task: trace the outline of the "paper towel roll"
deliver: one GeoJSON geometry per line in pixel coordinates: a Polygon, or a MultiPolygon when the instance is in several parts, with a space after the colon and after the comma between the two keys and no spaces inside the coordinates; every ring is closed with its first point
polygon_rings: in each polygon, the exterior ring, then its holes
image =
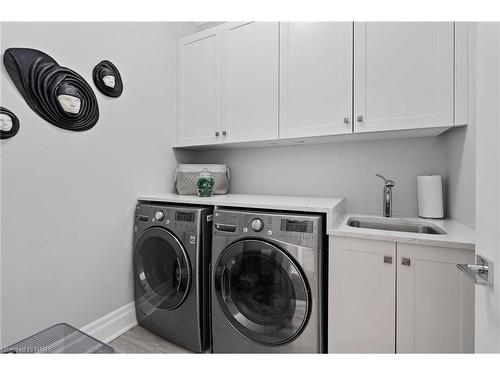
{"type": "Polygon", "coordinates": [[[418,200],[419,216],[425,218],[444,218],[443,209],[443,180],[441,175],[429,175],[425,176],[417,176],[418,194],[418,200]]]}

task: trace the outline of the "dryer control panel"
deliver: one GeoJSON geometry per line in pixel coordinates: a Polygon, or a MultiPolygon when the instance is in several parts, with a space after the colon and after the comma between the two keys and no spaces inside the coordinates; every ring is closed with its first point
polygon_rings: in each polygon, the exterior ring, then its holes
{"type": "Polygon", "coordinates": [[[321,242],[323,237],[322,216],[318,215],[279,213],[252,211],[246,211],[226,209],[216,209],[214,212],[214,235],[219,235],[239,237],[252,237],[273,239],[284,242],[312,248],[317,247],[321,242]]]}

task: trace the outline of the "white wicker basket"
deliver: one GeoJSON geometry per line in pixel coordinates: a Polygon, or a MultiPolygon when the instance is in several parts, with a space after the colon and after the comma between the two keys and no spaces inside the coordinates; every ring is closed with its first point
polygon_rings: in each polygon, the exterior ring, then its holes
{"type": "Polygon", "coordinates": [[[205,168],[214,176],[214,194],[225,194],[229,189],[230,172],[226,165],[222,164],[179,164],[176,170],[175,175],[176,189],[180,195],[197,195],[197,187],[196,180],[200,172],[202,172],[205,168]]]}

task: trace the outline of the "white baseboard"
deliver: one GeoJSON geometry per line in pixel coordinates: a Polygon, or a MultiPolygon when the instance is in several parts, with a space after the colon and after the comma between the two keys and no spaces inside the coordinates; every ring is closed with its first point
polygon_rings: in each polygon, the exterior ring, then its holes
{"type": "Polygon", "coordinates": [[[132,302],[119,308],[91,323],[81,328],[82,331],[107,344],[133,327],[137,324],[135,309],[135,303],[132,302]]]}

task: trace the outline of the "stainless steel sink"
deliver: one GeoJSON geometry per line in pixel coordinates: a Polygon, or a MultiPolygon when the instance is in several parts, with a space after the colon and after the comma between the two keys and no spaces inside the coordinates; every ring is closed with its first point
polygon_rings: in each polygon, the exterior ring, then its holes
{"type": "Polygon", "coordinates": [[[352,227],[369,229],[373,229],[402,232],[419,233],[441,235],[446,234],[446,232],[435,224],[409,220],[405,219],[389,218],[390,219],[380,218],[364,218],[352,217],[348,219],[347,225],[352,227]]]}

